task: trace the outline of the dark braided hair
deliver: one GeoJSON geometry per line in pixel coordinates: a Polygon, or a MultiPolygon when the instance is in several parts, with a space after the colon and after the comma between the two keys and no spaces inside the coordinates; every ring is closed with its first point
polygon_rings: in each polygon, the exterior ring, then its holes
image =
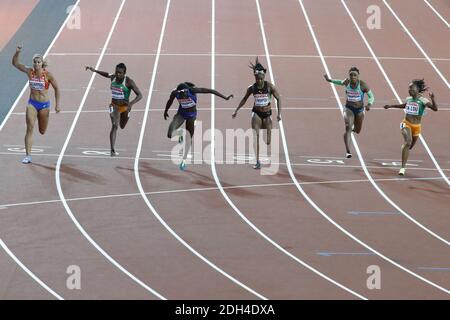
{"type": "Polygon", "coordinates": [[[258,57],[256,57],[254,65],[251,61],[249,66],[254,72],[257,71],[262,71],[260,70],[264,71],[265,74],[267,70],[263,67],[263,65],[259,62],[258,57]]]}
{"type": "Polygon", "coordinates": [[[358,72],[356,73],[360,74],[360,72],[358,68],[354,66],[349,69],[349,73],[353,71],[358,72]]]}
{"type": "Polygon", "coordinates": [[[424,79],[413,79],[412,82],[412,84],[417,86],[419,93],[421,93],[427,90],[428,90],[428,86],[427,88],[424,81],[424,79]]]}

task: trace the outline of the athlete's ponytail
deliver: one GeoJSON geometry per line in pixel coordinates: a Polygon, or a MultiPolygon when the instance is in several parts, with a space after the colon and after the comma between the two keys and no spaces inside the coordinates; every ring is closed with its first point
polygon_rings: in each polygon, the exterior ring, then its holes
{"type": "Polygon", "coordinates": [[[413,79],[412,82],[412,84],[416,85],[418,89],[419,93],[421,93],[429,89],[425,86],[427,85],[425,84],[424,79],[413,79]]]}
{"type": "Polygon", "coordinates": [[[250,64],[249,66],[254,72],[259,71],[263,71],[265,74],[266,72],[267,71],[259,61],[258,57],[256,57],[255,62],[255,63],[250,62],[250,64]]]}

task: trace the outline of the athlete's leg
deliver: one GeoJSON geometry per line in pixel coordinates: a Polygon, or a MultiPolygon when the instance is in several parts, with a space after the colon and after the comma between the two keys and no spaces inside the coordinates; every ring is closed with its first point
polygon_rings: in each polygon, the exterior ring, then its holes
{"type": "Polygon", "coordinates": [[[346,157],[349,158],[352,156],[349,148],[350,142],[351,133],[354,123],[354,115],[352,111],[350,109],[346,108],[344,112],[345,131],[344,136],[344,141],[346,149],[346,157]]]}
{"type": "Polygon", "coordinates": [[[185,146],[184,149],[183,160],[187,160],[187,156],[190,150],[192,145],[193,137],[195,129],[195,118],[193,118],[191,119],[186,120],[186,129],[188,133],[186,136],[185,146]]]}
{"type": "Polygon", "coordinates": [[[117,132],[119,125],[120,114],[117,106],[114,106],[110,105],[110,116],[112,125],[110,133],[110,140],[111,156],[115,156],[116,155],[115,148],[115,144],[117,133],[117,132]]]}
{"type": "Polygon", "coordinates": [[[419,137],[420,136],[412,136],[412,142],[409,148],[411,150],[413,148],[417,141],[419,137]]]}
{"type": "Polygon", "coordinates": [[[176,113],[169,126],[167,135],[170,140],[172,137],[178,135],[173,132],[176,131],[182,125],[185,120],[180,113],[176,113]]]}
{"type": "Polygon", "coordinates": [[[121,113],[120,114],[120,128],[123,129],[124,129],[130,117],[130,113],[129,111],[125,111],[121,113]]]}
{"type": "Polygon", "coordinates": [[[32,138],[34,126],[38,113],[34,106],[30,105],[28,105],[26,109],[26,125],[25,146],[26,155],[28,156],[31,154],[31,150],[33,141],[33,136],[32,138]]]}
{"type": "Polygon", "coordinates": [[[364,117],[364,112],[360,112],[355,116],[354,121],[354,126],[353,131],[358,134],[359,134],[362,128],[364,117]]]}
{"type": "Polygon", "coordinates": [[[254,141],[254,149],[256,152],[256,164],[254,167],[255,169],[259,169],[260,167],[259,154],[259,133],[262,125],[262,121],[260,117],[255,113],[253,113],[252,116],[251,123],[253,131],[254,141]],[[255,147],[256,144],[256,149],[255,147]]]}
{"type": "Polygon", "coordinates": [[[401,131],[405,142],[402,146],[401,151],[402,149],[402,163],[401,167],[403,170],[403,175],[409,155],[409,151],[412,144],[412,139],[411,130],[410,128],[405,126],[401,131]]]}
{"type": "Polygon", "coordinates": [[[263,133],[263,139],[266,144],[269,145],[271,144],[271,136],[272,124],[272,120],[270,116],[268,117],[267,117],[262,120],[262,124],[261,129],[266,129],[263,133]]]}
{"type": "Polygon", "coordinates": [[[49,117],[50,112],[50,108],[44,108],[46,109],[41,109],[38,113],[37,117],[38,119],[39,131],[42,135],[45,134],[46,130],[47,130],[49,117]]]}

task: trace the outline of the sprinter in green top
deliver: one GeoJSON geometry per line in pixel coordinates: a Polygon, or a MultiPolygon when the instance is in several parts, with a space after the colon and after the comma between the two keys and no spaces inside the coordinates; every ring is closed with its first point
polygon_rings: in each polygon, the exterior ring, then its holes
{"type": "Polygon", "coordinates": [[[337,80],[329,78],[328,75],[324,75],[325,81],[338,85],[345,86],[346,90],[346,101],[344,113],[345,128],[344,139],[346,150],[346,158],[351,158],[352,156],[349,146],[351,134],[352,131],[359,134],[362,128],[364,117],[364,111],[369,111],[374,102],[374,96],[367,83],[359,79],[359,69],[355,67],[351,67],[349,71],[349,77],[344,80],[337,80]],[[367,93],[368,99],[368,104],[364,107],[364,94],[367,93]]]}
{"type": "Polygon", "coordinates": [[[110,138],[111,156],[115,156],[119,154],[115,151],[115,144],[117,132],[119,125],[121,129],[124,129],[129,119],[132,106],[137,102],[143,98],[140,90],[132,79],[126,75],[126,68],[125,64],[121,63],[116,66],[114,75],[106,72],[97,70],[91,67],[86,67],[86,69],[96,73],[111,80],[111,86],[110,86],[112,98],[109,109],[112,126],[110,133],[110,138]],[[135,99],[128,101],[132,90],[136,95],[135,99]]]}

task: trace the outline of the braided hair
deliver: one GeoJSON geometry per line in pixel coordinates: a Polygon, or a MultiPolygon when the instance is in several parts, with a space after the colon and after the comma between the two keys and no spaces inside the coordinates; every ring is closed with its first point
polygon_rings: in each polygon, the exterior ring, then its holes
{"type": "Polygon", "coordinates": [[[427,88],[424,81],[424,79],[413,79],[411,84],[417,86],[419,93],[423,93],[424,91],[428,90],[428,86],[427,88]]]}
{"type": "Polygon", "coordinates": [[[259,61],[258,57],[256,57],[255,62],[255,63],[250,62],[249,68],[250,67],[254,72],[257,71],[263,71],[265,74],[267,70],[263,66],[259,61]]]}

